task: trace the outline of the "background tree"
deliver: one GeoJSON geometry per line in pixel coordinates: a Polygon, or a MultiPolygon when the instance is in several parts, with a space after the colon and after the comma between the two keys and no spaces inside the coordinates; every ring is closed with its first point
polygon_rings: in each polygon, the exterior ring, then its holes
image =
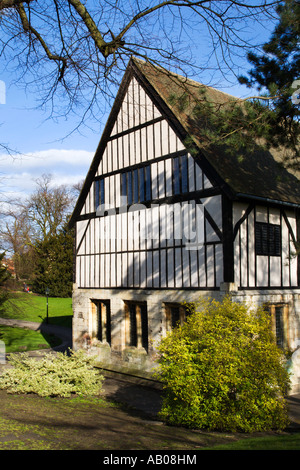
{"type": "Polygon", "coordinates": [[[24,200],[10,201],[5,212],[2,217],[2,223],[0,227],[0,238],[2,245],[10,254],[14,264],[17,281],[21,280],[31,284],[34,290],[44,295],[46,286],[50,289],[53,296],[69,296],[72,290],[73,244],[73,236],[71,231],[67,229],[67,221],[73,209],[80,186],[79,182],[75,187],[59,186],[53,185],[51,175],[43,175],[36,182],[36,190],[24,200]]]}
{"type": "Polygon", "coordinates": [[[279,21],[270,39],[263,47],[264,54],[256,54],[251,51],[248,55],[248,60],[253,67],[247,77],[241,77],[240,82],[245,84],[250,88],[254,87],[260,92],[265,93],[264,97],[269,98],[267,118],[268,137],[274,147],[283,147],[289,150],[288,155],[290,165],[299,170],[300,144],[300,124],[299,120],[300,114],[300,2],[295,0],[287,0],[280,4],[277,10],[279,15],[279,21]]]}
{"type": "MultiPolygon", "coordinates": [[[[192,120],[196,120],[194,127],[203,147],[213,151],[215,146],[237,160],[237,165],[251,152],[256,153],[258,160],[260,150],[276,152],[276,159],[291,171],[299,171],[300,131],[300,29],[300,4],[294,0],[286,0],[278,8],[279,21],[270,39],[263,47],[264,55],[257,55],[252,52],[248,54],[248,59],[255,66],[249,73],[249,77],[240,77],[239,81],[251,88],[256,88],[254,95],[244,99],[235,98],[228,95],[227,99],[220,99],[216,97],[214,102],[204,85],[194,92],[192,107],[183,81],[180,92],[170,96],[170,103],[182,111],[188,112],[192,120]]],[[[192,133],[186,142],[192,152],[193,137],[192,133]]]]}
{"type": "Polygon", "coordinates": [[[74,202],[73,196],[70,188],[65,185],[57,186],[53,186],[51,175],[43,174],[36,182],[37,187],[33,194],[27,199],[26,205],[27,217],[33,231],[33,238],[36,240],[45,240],[46,238],[57,234],[64,224],[68,215],[72,210],[74,202]]]}
{"type": "Polygon", "coordinates": [[[44,239],[36,242],[35,247],[36,258],[33,283],[32,284],[33,291],[44,295],[47,287],[50,290],[49,295],[53,297],[72,297],[73,269],[73,231],[68,228],[67,223],[58,233],[50,235],[44,239]]]}
{"type": "Polygon", "coordinates": [[[5,287],[6,281],[10,278],[10,274],[7,269],[7,268],[4,263],[4,260],[5,252],[4,252],[0,254],[0,310],[2,305],[8,298],[8,293],[5,287]]]}
{"type": "Polygon", "coordinates": [[[17,282],[21,279],[29,279],[32,277],[34,262],[34,250],[32,244],[32,235],[33,235],[28,217],[26,206],[23,201],[10,201],[6,203],[6,209],[2,215],[2,222],[0,226],[0,234],[1,244],[8,253],[13,263],[17,282]]]}

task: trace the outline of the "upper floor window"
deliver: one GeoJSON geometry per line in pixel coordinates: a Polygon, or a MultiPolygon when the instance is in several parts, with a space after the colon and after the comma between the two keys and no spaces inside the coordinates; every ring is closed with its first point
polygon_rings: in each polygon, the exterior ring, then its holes
{"type": "Polygon", "coordinates": [[[121,196],[127,198],[127,204],[130,205],[139,203],[143,203],[151,200],[152,195],[151,190],[151,170],[150,165],[142,167],[133,170],[122,173],[121,178],[121,196]]]}
{"type": "Polygon", "coordinates": [[[103,178],[99,180],[96,180],[95,183],[95,210],[97,210],[99,206],[103,205],[105,203],[104,198],[104,180],[103,178]]]}
{"type": "MultiPolygon", "coordinates": [[[[105,204],[109,198],[111,207],[118,207],[116,202],[116,194],[121,197],[121,203],[123,206],[125,200],[128,206],[135,204],[142,204],[154,200],[188,193],[189,189],[189,178],[195,178],[188,173],[192,173],[189,163],[188,156],[185,154],[146,164],[120,172],[117,179],[112,184],[114,189],[110,195],[105,194],[111,186],[111,178],[115,178],[116,175],[104,176],[95,181],[95,211],[100,206],[105,204]],[[118,190],[115,189],[118,184],[118,190]],[[115,196],[111,195],[115,192],[115,196]],[[115,200],[111,200],[114,196],[115,200]]],[[[193,190],[195,189],[193,184],[193,190]]]]}
{"type": "Polygon", "coordinates": [[[175,157],[173,160],[173,191],[174,195],[188,192],[188,162],[187,155],[182,155],[184,156],[175,157]]]}
{"type": "Polygon", "coordinates": [[[277,256],[281,256],[281,232],[280,225],[259,222],[255,222],[255,247],[256,255],[277,256]]]}

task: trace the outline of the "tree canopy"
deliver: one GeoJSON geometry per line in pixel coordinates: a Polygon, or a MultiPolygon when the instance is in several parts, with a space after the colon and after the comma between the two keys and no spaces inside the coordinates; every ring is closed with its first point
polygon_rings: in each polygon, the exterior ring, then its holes
{"type": "Polygon", "coordinates": [[[69,297],[72,291],[73,265],[73,231],[67,227],[67,222],[73,207],[78,190],[65,186],[54,186],[51,175],[42,175],[36,182],[36,190],[23,201],[12,201],[3,215],[0,227],[0,243],[7,251],[13,262],[17,281],[25,281],[30,284],[35,292],[44,294],[47,286],[50,290],[50,296],[69,297]]]}
{"type": "MultiPolygon", "coordinates": [[[[200,87],[198,96],[193,111],[193,115],[197,120],[198,126],[197,130],[201,135],[201,142],[204,147],[219,146],[236,158],[242,160],[250,152],[255,152],[258,148],[275,152],[277,161],[293,171],[299,171],[300,142],[300,52],[300,3],[294,0],[286,0],[277,8],[278,22],[268,42],[264,44],[261,53],[250,52],[247,58],[253,67],[246,76],[239,77],[239,82],[254,90],[250,96],[243,99],[230,97],[222,102],[213,102],[205,87],[200,87]]],[[[183,85],[181,95],[171,96],[170,100],[173,105],[184,109],[189,103],[185,89],[183,85]]],[[[188,138],[185,144],[189,146],[188,138]]]]}

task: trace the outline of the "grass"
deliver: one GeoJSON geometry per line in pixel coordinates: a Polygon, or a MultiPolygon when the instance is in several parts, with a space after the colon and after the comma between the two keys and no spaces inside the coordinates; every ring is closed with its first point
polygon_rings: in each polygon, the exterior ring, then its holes
{"type": "MultiPolygon", "coordinates": [[[[163,455],[164,451],[191,451],[191,457],[201,450],[300,450],[300,433],[283,432],[279,433],[264,433],[249,437],[243,434],[196,431],[184,428],[162,425],[153,421],[139,417],[134,411],[112,403],[101,397],[42,398],[34,394],[20,395],[8,394],[4,391],[0,391],[0,450],[127,450],[156,450],[159,455],[163,455]]],[[[201,459],[200,454],[197,458],[197,464],[201,459]]],[[[228,454],[228,458],[232,460],[232,455],[228,454]]],[[[220,457],[224,460],[224,452],[220,457]]],[[[101,455],[97,453],[97,460],[101,455]]]]}
{"type": "Polygon", "coordinates": [[[277,436],[273,436],[253,438],[247,438],[228,444],[224,444],[211,447],[207,447],[206,450],[300,450],[300,433],[291,433],[289,434],[284,434],[277,436]]]}
{"type": "MultiPolygon", "coordinates": [[[[82,444],[76,444],[76,434],[69,436],[69,427],[58,436],[52,437],[52,433],[57,433],[57,425],[53,428],[51,423],[42,426],[37,423],[26,423],[20,424],[18,420],[10,420],[5,416],[0,416],[0,450],[9,449],[69,449],[76,445],[80,448],[99,448],[101,444],[90,444],[90,433],[82,444]]],[[[277,435],[253,437],[238,439],[234,439],[234,435],[228,437],[231,442],[224,444],[213,445],[215,433],[204,433],[210,436],[210,443],[195,443],[196,450],[300,450],[300,433],[286,433],[277,435]]],[[[32,294],[20,293],[15,293],[4,305],[1,311],[0,316],[4,318],[12,318],[28,321],[43,322],[46,318],[46,298],[32,294]]],[[[42,349],[41,344],[45,346],[47,342],[53,347],[53,337],[47,338],[45,334],[30,330],[9,327],[0,325],[0,339],[6,343],[6,352],[13,352],[19,350],[27,350],[42,349]]],[[[48,301],[49,313],[49,323],[71,327],[73,311],[71,299],[49,297],[48,301]]],[[[50,416],[53,409],[53,400],[38,399],[39,407],[43,404],[47,409],[46,416],[50,416]]],[[[118,449],[120,436],[118,434],[118,442],[111,447],[112,437],[103,443],[103,449],[118,449]]],[[[81,409],[85,404],[76,403],[77,414],[84,416],[86,409],[81,409]]],[[[36,402],[28,416],[35,416],[36,402]]],[[[76,418],[75,409],[70,414],[70,421],[76,418]]],[[[16,400],[20,398],[20,406],[23,406],[25,397],[15,397],[16,400]]],[[[128,448],[135,448],[136,442],[130,443],[128,448]]],[[[77,429],[77,434],[81,436],[82,426],[77,429]]],[[[173,435],[172,440],[172,449],[176,448],[173,435]]],[[[117,427],[120,430],[124,424],[123,420],[117,427]]],[[[158,436],[158,441],[162,446],[162,436],[158,436]]],[[[110,409],[109,418],[109,424],[113,415],[110,409]]],[[[128,445],[127,438],[130,433],[126,433],[126,445],[128,445]]],[[[164,427],[164,432],[173,430],[164,427]]],[[[189,433],[182,429],[180,434],[189,433]]],[[[64,403],[63,410],[65,410],[66,402],[58,401],[64,403]]],[[[161,428],[155,426],[154,430],[161,428]]],[[[34,398],[28,396],[28,400],[34,398]]],[[[199,432],[199,438],[203,435],[199,432]]]]}
{"type": "MultiPolygon", "coordinates": [[[[46,297],[33,294],[28,294],[23,292],[21,293],[12,293],[7,301],[3,305],[0,313],[0,317],[5,318],[10,318],[28,321],[41,322],[45,321],[47,316],[47,302],[46,297]]],[[[72,325],[72,317],[73,313],[72,308],[72,298],[59,298],[49,297],[48,302],[48,319],[50,324],[54,324],[62,326],[71,327],[72,325]]]]}
{"type": "Polygon", "coordinates": [[[37,350],[51,348],[60,344],[61,344],[61,340],[53,335],[44,333],[42,334],[38,331],[21,328],[14,327],[10,327],[5,325],[0,325],[0,339],[5,343],[5,347],[6,353],[37,350]]]}
{"type": "MultiPolygon", "coordinates": [[[[0,312],[0,317],[41,323],[46,321],[47,315],[47,302],[46,297],[22,292],[18,293],[14,292],[10,294],[9,298],[3,305],[0,312]]],[[[27,351],[43,349],[57,346],[61,344],[61,340],[55,336],[37,331],[21,328],[11,327],[0,325],[0,340],[5,343],[5,348],[7,353],[22,351],[27,351]]],[[[48,324],[57,325],[72,328],[72,298],[60,298],[48,297],[48,324]]]]}

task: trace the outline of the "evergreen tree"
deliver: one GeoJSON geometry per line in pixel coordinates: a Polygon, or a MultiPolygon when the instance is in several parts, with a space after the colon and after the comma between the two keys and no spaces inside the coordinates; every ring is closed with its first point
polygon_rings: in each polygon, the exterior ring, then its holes
{"type": "MultiPolygon", "coordinates": [[[[280,149],[280,156],[284,166],[298,170],[299,166],[300,110],[300,54],[299,50],[300,32],[300,3],[294,0],[287,0],[279,5],[277,10],[279,21],[270,39],[263,47],[263,55],[248,53],[248,60],[254,66],[247,77],[240,77],[238,81],[250,88],[256,88],[259,93],[246,99],[230,98],[223,103],[214,102],[204,87],[200,87],[196,102],[191,115],[192,119],[196,119],[196,128],[201,145],[210,149],[217,145],[225,152],[237,159],[237,163],[242,161],[246,154],[261,149],[265,150],[280,149]]],[[[170,104],[177,107],[179,111],[188,111],[189,103],[184,87],[182,94],[170,95],[170,104]]],[[[193,138],[192,133],[185,143],[192,148],[193,138]]]]}
{"type": "Polygon", "coordinates": [[[254,66],[249,72],[249,77],[240,77],[240,82],[245,84],[249,87],[254,87],[260,92],[265,92],[265,98],[269,99],[265,136],[271,141],[274,147],[284,147],[290,151],[289,156],[291,166],[298,167],[299,163],[299,146],[300,128],[299,124],[300,110],[300,14],[300,4],[298,0],[286,0],[279,5],[277,11],[279,15],[279,21],[270,39],[263,47],[264,55],[258,55],[251,52],[248,56],[248,61],[254,66]]]}
{"type": "Polygon", "coordinates": [[[1,255],[0,253],[0,309],[2,305],[8,298],[8,293],[5,289],[5,285],[6,281],[10,278],[10,274],[7,269],[3,262],[4,257],[6,253],[2,253],[1,255]]]}
{"type": "Polygon", "coordinates": [[[53,297],[69,297],[72,295],[73,261],[73,232],[65,226],[56,234],[52,234],[42,240],[37,242],[35,247],[36,253],[36,257],[35,278],[32,287],[33,291],[44,295],[47,287],[50,290],[49,295],[53,297]]]}

